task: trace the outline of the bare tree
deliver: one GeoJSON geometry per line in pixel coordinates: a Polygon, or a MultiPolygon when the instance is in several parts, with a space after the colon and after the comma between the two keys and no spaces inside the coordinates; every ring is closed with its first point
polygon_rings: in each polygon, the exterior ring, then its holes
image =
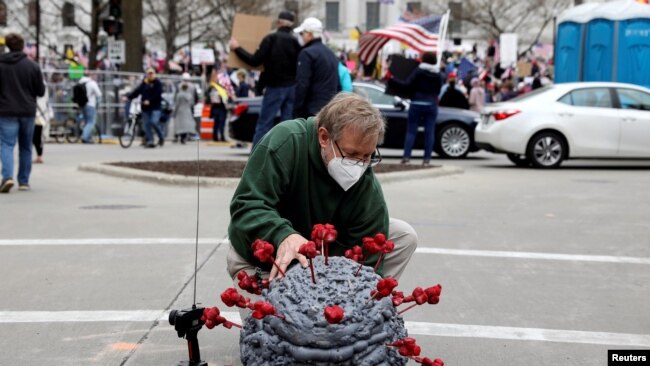
{"type": "Polygon", "coordinates": [[[146,37],[162,39],[164,43],[167,65],[177,51],[193,43],[202,41],[219,43],[224,50],[230,37],[235,13],[242,13],[257,15],[269,15],[271,6],[268,0],[150,0],[145,0],[146,16],[153,18],[155,26],[153,31],[148,33],[146,37]],[[192,29],[192,39],[189,38],[190,21],[192,29]]]}
{"type": "MultiPolygon", "coordinates": [[[[75,11],[80,11],[83,15],[91,20],[89,29],[75,19],[73,25],[76,29],[87,37],[90,49],[89,50],[88,69],[94,70],[96,68],[97,60],[97,56],[99,49],[99,17],[108,5],[107,1],[99,0],[91,0],[91,7],[89,10],[81,6],[75,6],[75,11]]],[[[58,0],[49,0],[52,7],[58,11],[59,18],[63,8],[63,4],[58,0]]]]}
{"type": "Polygon", "coordinates": [[[567,8],[572,5],[572,0],[535,0],[527,1],[505,0],[472,0],[463,2],[462,20],[482,30],[490,38],[497,38],[503,33],[516,33],[521,34],[529,32],[533,29],[537,29],[533,38],[523,53],[529,51],[538,42],[545,29],[551,22],[558,12],[567,8]]]}
{"type": "MultiPolygon", "coordinates": [[[[485,40],[492,39],[498,39],[502,33],[516,33],[520,35],[520,39],[528,44],[519,55],[527,54],[539,41],[544,31],[552,22],[555,16],[572,5],[574,0],[532,0],[528,1],[506,0],[464,0],[462,4],[462,13],[459,19],[470,27],[478,29],[483,32],[485,40]]],[[[448,10],[448,0],[434,0],[427,4],[428,13],[441,14],[448,10]]]]}

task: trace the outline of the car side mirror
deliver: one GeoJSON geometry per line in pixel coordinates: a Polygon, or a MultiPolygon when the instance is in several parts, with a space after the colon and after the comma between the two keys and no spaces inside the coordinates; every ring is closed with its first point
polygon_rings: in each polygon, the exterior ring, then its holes
{"type": "Polygon", "coordinates": [[[394,104],[393,104],[395,108],[401,110],[405,110],[406,106],[402,99],[398,97],[395,97],[394,104]]]}

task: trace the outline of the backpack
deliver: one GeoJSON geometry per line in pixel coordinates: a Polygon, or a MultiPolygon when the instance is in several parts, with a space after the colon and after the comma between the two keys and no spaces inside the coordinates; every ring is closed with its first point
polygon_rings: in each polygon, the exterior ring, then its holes
{"type": "Polygon", "coordinates": [[[72,101],[78,105],[80,107],[85,107],[85,106],[88,102],[88,98],[85,83],[78,83],[73,87],[72,92],[73,92],[72,101]]]}

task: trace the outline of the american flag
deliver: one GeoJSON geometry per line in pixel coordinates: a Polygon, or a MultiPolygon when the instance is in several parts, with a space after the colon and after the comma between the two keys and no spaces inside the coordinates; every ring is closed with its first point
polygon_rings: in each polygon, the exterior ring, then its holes
{"type": "Polygon", "coordinates": [[[441,16],[430,16],[417,19],[410,22],[404,22],[385,28],[372,30],[367,32],[362,35],[359,41],[359,56],[361,61],[366,65],[370,63],[385,44],[392,39],[397,40],[408,45],[420,53],[427,52],[436,52],[438,48],[441,25],[443,21],[441,16]]]}

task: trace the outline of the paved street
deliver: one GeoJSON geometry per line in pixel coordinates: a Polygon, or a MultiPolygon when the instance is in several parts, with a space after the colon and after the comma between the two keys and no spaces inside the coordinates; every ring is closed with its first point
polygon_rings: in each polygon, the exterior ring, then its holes
{"type": "MultiPolygon", "coordinates": [[[[401,290],[442,283],[443,289],[440,305],[419,307],[405,314],[408,328],[423,349],[423,356],[442,358],[447,365],[606,365],[607,349],[650,348],[650,161],[569,161],[553,172],[515,168],[504,157],[481,152],[464,161],[434,160],[434,164],[455,165],[464,168],[464,174],[386,184],[383,189],[392,215],[412,223],[420,236],[420,246],[400,283],[401,290]]],[[[188,357],[186,345],[167,322],[167,312],[192,305],[197,190],[192,187],[154,184],[77,171],[78,164],[107,161],[190,160],[196,157],[195,145],[169,145],[161,149],[121,148],[117,145],[45,145],[45,164],[33,166],[31,193],[14,191],[0,197],[4,218],[0,223],[0,365],[173,365],[188,357]]],[[[228,205],[234,189],[213,187],[200,189],[200,215],[197,302],[225,309],[218,296],[231,283],[225,273],[226,237],[229,218],[228,205]]],[[[198,333],[203,358],[213,366],[237,361],[238,331],[219,328],[198,333]]],[[[202,159],[246,159],[246,150],[201,144],[202,159]]],[[[381,151],[392,162],[398,162],[400,151],[381,151]]],[[[230,311],[226,316],[234,320],[238,314],[230,311]]]]}

